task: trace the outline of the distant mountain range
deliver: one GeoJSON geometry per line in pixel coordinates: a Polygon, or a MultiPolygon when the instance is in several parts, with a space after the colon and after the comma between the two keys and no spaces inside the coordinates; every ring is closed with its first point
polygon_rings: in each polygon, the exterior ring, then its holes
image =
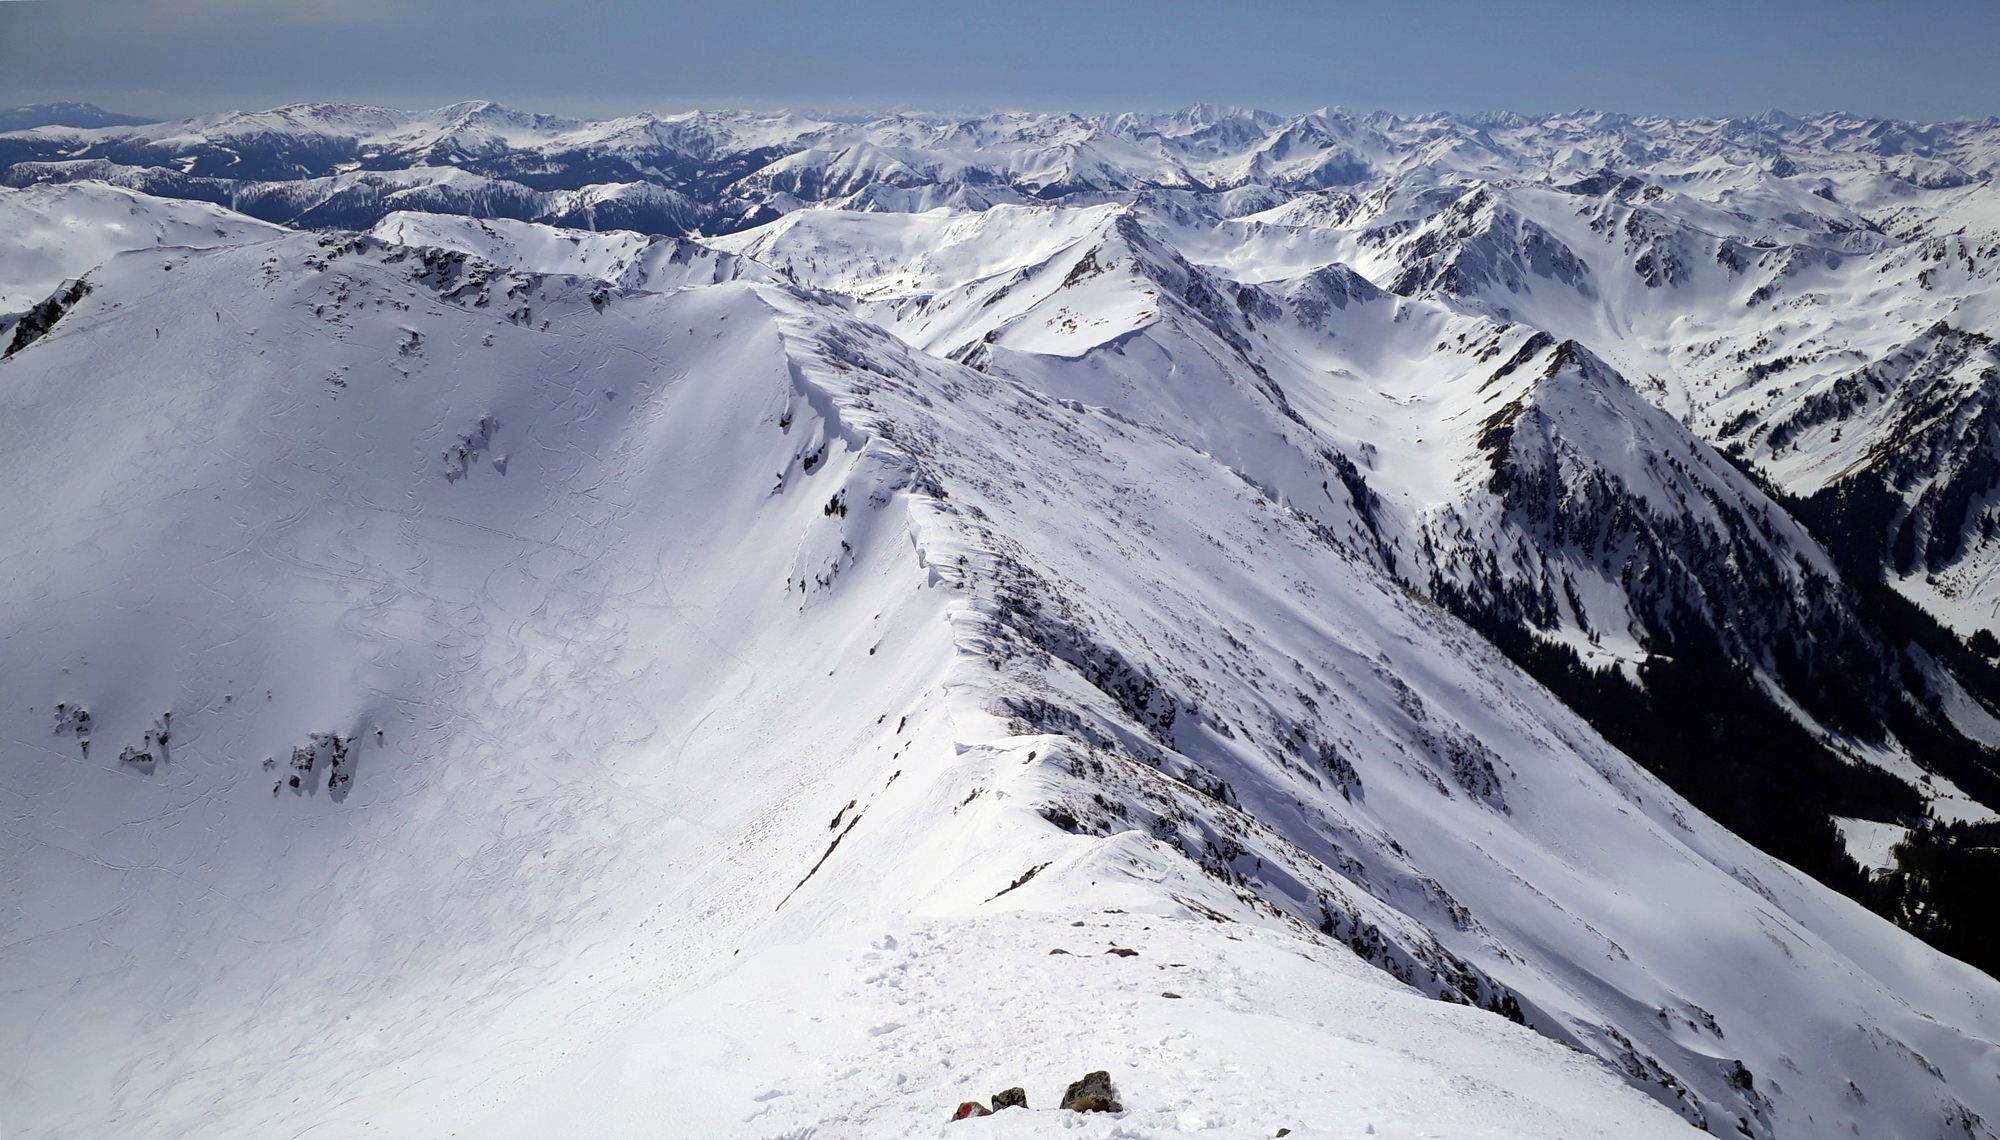
{"type": "Polygon", "coordinates": [[[76,102],[58,102],[45,104],[35,104],[0,110],[0,131],[18,131],[44,127],[95,128],[145,125],[155,120],[109,112],[92,104],[76,102]]]}

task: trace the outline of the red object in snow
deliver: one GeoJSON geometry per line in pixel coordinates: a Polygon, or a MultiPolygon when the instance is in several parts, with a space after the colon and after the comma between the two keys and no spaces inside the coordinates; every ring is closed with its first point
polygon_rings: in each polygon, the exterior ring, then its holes
{"type": "Polygon", "coordinates": [[[950,1120],[954,1122],[974,1117],[981,1117],[993,1115],[992,1110],[976,1102],[969,1101],[961,1103],[950,1120]]]}

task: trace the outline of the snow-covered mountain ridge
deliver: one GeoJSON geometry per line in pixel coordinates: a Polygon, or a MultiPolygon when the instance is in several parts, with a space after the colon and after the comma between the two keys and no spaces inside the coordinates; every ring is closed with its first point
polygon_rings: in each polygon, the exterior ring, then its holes
{"type": "Polygon", "coordinates": [[[12,166],[0,206],[25,240],[0,287],[47,302],[0,332],[6,501],[0,648],[21,695],[0,712],[10,882],[4,1123],[28,1135],[550,1134],[901,1135],[931,1131],[958,1101],[1023,1082],[1037,1109],[948,1126],[971,1135],[1069,1134],[1049,1097],[1086,1068],[1112,1067],[1129,1111],[1086,1135],[1364,1135],[1992,1135],[1995,984],[1813,881],[1813,875],[1892,913],[1928,897],[1840,864],[1840,835],[1992,813],[1996,686],[1975,653],[1887,590],[1920,572],[1967,573],[1984,553],[1991,355],[1977,256],[1898,276],[1942,224],[1980,215],[1979,124],[1843,133],[1833,117],[1768,124],[1795,170],[1745,166],[1748,128],[1597,118],[1414,120],[1246,113],[817,123],[789,116],[692,116],[587,125],[470,105],[434,114],[310,107],[110,134],[31,132],[72,152],[12,166]],[[475,165],[678,153],[755,167],[725,183],[666,187],[704,217],[770,220],[712,239],[404,210],[355,233],[291,233],[208,204],[52,176],[89,170],[205,198],[215,174],[147,165],[165,149],[295,167],[274,188],[387,175],[505,180],[475,165]],[[1794,191],[1807,178],[1869,180],[1868,208],[1794,191]],[[319,172],[308,158],[349,147],[388,171],[319,172]],[[1648,176],[1584,173],[1611,138],[1648,176]],[[1927,323],[1900,339],[1859,309],[1927,323]],[[1965,181],[1903,161],[1948,154],[1965,181]],[[1472,170],[1487,151],[1541,169],[1472,170]]]}

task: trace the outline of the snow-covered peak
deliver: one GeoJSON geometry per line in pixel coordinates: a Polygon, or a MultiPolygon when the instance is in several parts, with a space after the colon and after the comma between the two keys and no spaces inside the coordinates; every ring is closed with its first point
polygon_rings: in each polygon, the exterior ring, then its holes
{"type": "Polygon", "coordinates": [[[97,182],[0,190],[0,227],[9,237],[0,246],[0,325],[45,297],[64,280],[79,277],[118,252],[139,249],[233,245],[283,235],[284,230],[205,203],[164,200],[97,182]]]}

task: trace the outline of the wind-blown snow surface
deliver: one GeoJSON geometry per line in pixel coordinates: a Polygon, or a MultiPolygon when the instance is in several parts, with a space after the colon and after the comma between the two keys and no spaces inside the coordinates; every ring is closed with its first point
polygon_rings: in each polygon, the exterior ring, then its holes
{"type": "Polygon", "coordinates": [[[6,929],[0,1011],[0,1122],[24,1136],[954,1135],[1644,1136],[1739,1131],[1760,1136],[1988,1135],[1999,1114],[1996,985],[1736,840],[1649,778],[1465,628],[1408,591],[1325,522],[1287,504],[1283,471],[1249,477],[1216,448],[1098,399],[1044,388],[1030,365],[1074,336],[1059,319],[984,372],[929,354],[808,289],[732,281],[647,293],[363,237],[302,235],[215,250],[144,250],[114,257],[48,331],[0,365],[2,638],[6,929]],[[1062,1083],[1108,1067],[1128,1111],[1087,1120],[1050,1111],[1062,1083]],[[1035,1109],[945,1127],[954,1104],[1024,1084],[1035,1109]]]}
{"type": "Polygon", "coordinates": [[[45,298],[65,279],[78,277],[117,252],[153,247],[214,247],[279,235],[281,229],[205,203],[166,200],[101,184],[71,186],[47,186],[0,194],[0,230],[7,238],[0,246],[0,327],[45,298]]]}

